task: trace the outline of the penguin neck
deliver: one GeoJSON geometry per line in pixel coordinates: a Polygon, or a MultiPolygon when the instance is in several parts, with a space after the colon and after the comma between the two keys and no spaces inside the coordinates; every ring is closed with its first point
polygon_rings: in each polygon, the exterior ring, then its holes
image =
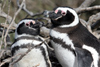
{"type": "Polygon", "coordinates": [[[65,28],[58,27],[54,27],[50,30],[54,30],[57,31],[61,33],[65,33],[70,34],[72,33],[79,28],[81,28],[82,25],[80,21],[76,26],[70,27],[63,27],[65,28]]]}
{"type": "Polygon", "coordinates": [[[73,45],[71,38],[70,40],[69,34],[73,33],[74,32],[79,28],[80,28],[81,24],[82,23],[78,23],[78,24],[72,27],[65,27],[67,28],[63,27],[65,28],[57,27],[52,28],[50,33],[51,39],[51,43],[54,48],[56,56],[57,56],[58,60],[61,64],[63,67],[74,67],[75,64],[77,66],[75,62],[76,60],[76,56],[74,44],[73,45]]]}

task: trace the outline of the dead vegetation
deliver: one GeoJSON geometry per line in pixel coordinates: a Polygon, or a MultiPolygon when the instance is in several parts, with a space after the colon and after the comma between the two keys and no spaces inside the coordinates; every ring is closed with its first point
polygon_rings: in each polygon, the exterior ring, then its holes
{"type": "MultiPolygon", "coordinates": [[[[3,21],[5,22],[0,22],[0,67],[5,64],[11,62],[12,58],[16,57],[17,56],[10,57],[11,55],[10,51],[10,47],[12,43],[11,38],[12,35],[10,34],[14,33],[14,29],[15,30],[17,25],[16,20],[16,19],[22,10],[23,11],[24,11],[26,15],[29,15],[26,17],[30,17],[32,18],[37,16],[37,15],[41,15],[43,14],[43,10],[42,12],[43,8],[40,12],[33,13],[35,12],[32,11],[27,9],[27,3],[31,3],[29,2],[26,3],[26,0],[22,0],[20,3],[19,0],[15,0],[17,1],[13,0],[14,1],[9,0],[8,1],[6,0],[2,2],[0,4],[0,18],[4,18],[3,21]],[[14,12],[13,16],[10,15],[11,11],[12,13],[11,8],[11,3],[13,3],[11,2],[16,3],[16,8],[17,8],[19,9],[15,9],[14,12]],[[7,8],[7,11],[4,11],[5,7],[6,9],[7,8]],[[5,6],[7,4],[9,5],[6,7],[5,6]]],[[[74,8],[79,15],[80,18],[82,14],[85,13],[89,12],[93,13],[88,17],[85,17],[88,19],[83,19],[81,17],[80,20],[85,27],[95,36],[99,39],[100,39],[100,14],[99,9],[100,11],[100,5],[96,5],[92,6],[90,5],[96,1],[94,0],[85,0],[81,5],[76,8],[74,8]]],[[[46,38],[49,37],[49,29],[45,27],[44,27],[42,28],[41,29],[41,35],[46,38]]],[[[46,22],[44,23],[46,23],[50,24],[50,20],[49,19],[44,17],[43,15],[41,19],[41,16],[39,16],[36,18],[38,19],[42,21],[42,20],[46,22]]],[[[51,0],[50,2],[53,6],[51,7],[55,6],[55,2],[54,4],[51,0]]],[[[50,0],[46,0],[44,4],[48,4],[48,1],[50,0]]],[[[38,4],[35,4],[35,8],[37,5],[38,4]]],[[[25,19],[25,16],[24,17],[25,19]]]]}

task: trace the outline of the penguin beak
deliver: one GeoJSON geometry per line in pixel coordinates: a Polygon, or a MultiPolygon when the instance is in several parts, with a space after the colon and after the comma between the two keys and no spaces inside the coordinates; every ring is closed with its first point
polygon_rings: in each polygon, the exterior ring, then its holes
{"type": "Polygon", "coordinates": [[[62,13],[60,11],[56,13],[57,12],[51,11],[45,11],[44,14],[45,17],[48,17],[53,20],[58,20],[58,19],[63,17],[62,13]]]}
{"type": "Polygon", "coordinates": [[[35,28],[39,28],[45,25],[43,24],[45,23],[41,22],[32,20],[32,21],[27,22],[26,25],[28,27],[35,28]]]}
{"type": "Polygon", "coordinates": [[[49,14],[49,18],[53,20],[57,20],[62,17],[62,14],[60,13],[50,12],[49,14]]]}
{"type": "Polygon", "coordinates": [[[33,21],[30,21],[26,23],[26,26],[29,26],[29,28],[31,24],[35,24],[36,23],[33,19],[33,21]]]}

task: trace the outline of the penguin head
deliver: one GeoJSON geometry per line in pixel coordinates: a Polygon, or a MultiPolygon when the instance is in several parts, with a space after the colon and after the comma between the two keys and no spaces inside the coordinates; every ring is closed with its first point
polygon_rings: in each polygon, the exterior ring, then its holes
{"type": "Polygon", "coordinates": [[[69,27],[77,25],[79,23],[79,19],[77,14],[74,10],[74,9],[67,7],[59,7],[55,8],[53,12],[49,12],[48,14],[50,19],[51,19],[51,23],[52,21],[54,28],[55,26],[64,27],[69,27]]]}
{"type": "Polygon", "coordinates": [[[30,19],[24,19],[19,22],[17,27],[15,31],[15,39],[21,36],[31,36],[29,35],[34,36],[39,35],[40,31],[41,26],[42,28],[43,23],[36,20],[30,19]]]}

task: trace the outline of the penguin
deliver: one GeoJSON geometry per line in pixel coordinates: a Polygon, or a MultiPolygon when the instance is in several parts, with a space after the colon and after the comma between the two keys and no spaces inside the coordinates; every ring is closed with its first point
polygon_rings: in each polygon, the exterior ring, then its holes
{"type": "Polygon", "coordinates": [[[12,61],[13,64],[14,62],[13,67],[51,67],[51,63],[49,59],[47,47],[42,41],[40,38],[39,34],[40,32],[40,27],[43,26],[43,23],[36,20],[29,18],[25,18],[27,19],[24,19],[19,22],[17,27],[15,31],[15,40],[11,47],[11,50],[12,56],[15,56],[12,61]],[[26,52],[28,53],[27,54],[20,59],[19,59],[21,56],[22,55],[26,53],[26,52]],[[30,49],[32,49],[28,52],[27,51],[30,49]],[[16,61],[18,62],[15,62],[16,61]]]}
{"type": "Polygon", "coordinates": [[[100,44],[99,40],[86,29],[87,28],[83,26],[79,20],[79,18],[77,14],[73,8],[67,7],[58,7],[54,9],[54,11],[49,12],[48,11],[46,16],[50,18],[52,23],[52,27],[50,32],[51,42],[52,45],[55,51],[55,53],[59,62],[60,62],[63,67],[80,67],[83,62],[84,62],[83,67],[90,67],[93,62],[93,67],[100,67],[99,57],[100,53],[100,44]],[[76,59],[77,61],[79,63],[76,63],[76,59]],[[85,60],[89,60],[88,62],[85,60]],[[76,65],[78,66],[75,66],[76,65]]]}

